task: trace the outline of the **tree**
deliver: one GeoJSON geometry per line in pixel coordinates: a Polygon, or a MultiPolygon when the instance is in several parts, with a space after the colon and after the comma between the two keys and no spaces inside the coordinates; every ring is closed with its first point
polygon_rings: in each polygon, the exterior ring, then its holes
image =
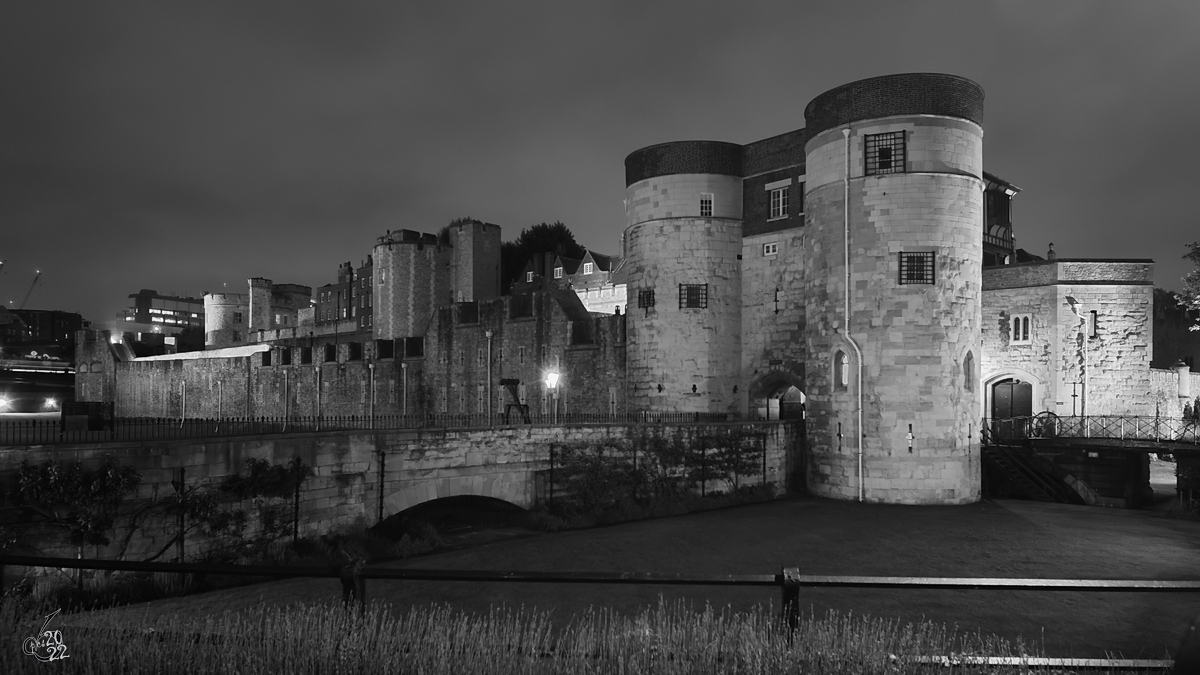
{"type": "MultiPolygon", "coordinates": [[[[1190,252],[1182,257],[1194,264],[1195,268],[1183,277],[1184,286],[1183,290],[1178,296],[1179,300],[1190,309],[1200,311],[1200,240],[1186,245],[1190,252]]],[[[1189,327],[1193,331],[1200,331],[1200,322],[1189,327]]]]}
{"type": "Polygon", "coordinates": [[[519,275],[527,262],[532,256],[549,252],[573,258],[582,258],[587,251],[577,243],[573,234],[566,225],[559,221],[553,223],[540,223],[524,229],[516,239],[502,244],[501,255],[501,266],[502,282],[506,290],[519,275]]]}

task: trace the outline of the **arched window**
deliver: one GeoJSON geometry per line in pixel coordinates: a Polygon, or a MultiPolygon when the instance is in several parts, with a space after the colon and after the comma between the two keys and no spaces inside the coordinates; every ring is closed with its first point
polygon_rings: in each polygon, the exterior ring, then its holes
{"type": "Polygon", "coordinates": [[[975,373],[975,365],[973,353],[968,350],[963,362],[964,388],[968,391],[974,391],[975,373]]]}
{"type": "Polygon", "coordinates": [[[834,362],[834,378],[835,388],[843,390],[848,388],[849,378],[849,361],[847,355],[844,351],[839,350],[835,353],[834,362]]]}

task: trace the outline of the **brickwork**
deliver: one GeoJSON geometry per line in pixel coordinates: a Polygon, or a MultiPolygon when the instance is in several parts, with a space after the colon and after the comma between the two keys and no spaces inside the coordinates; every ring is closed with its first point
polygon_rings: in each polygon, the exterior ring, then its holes
{"type": "Polygon", "coordinates": [[[743,236],[748,237],[802,226],[804,222],[803,206],[804,202],[805,180],[804,165],[767,172],[744,180],[742,197],[743,207],[743,236]],[[771,191],[767,189],[769,185],[772,189],[786,187],[788,203],[785,216],[771,218],[771,191]]]}
{"type": "Polygon", "coordinates": [[[626,186],[654,177],[682,174],[700,174],[742,177],[742,147],[736,144],[716,141],[681,141],[655,145],[640,149],[627,156],[625,160],[626,186]]]}
{"type": "MultiPolygon", "coordinates": [[[[382,503],[385,518],[429,500],[462,495],[488,496],[530,509],[535,503],[534,472],[548,468],[550,445],[632,438],[648,432],[688,440],[724,429],[725,425],[641,428],[605,425],[568,427],[537,426],[499,429],[306,433],[244,439],[214,439],[203,441],[140,442],[0,449],[0,494],[16,494],[16,475],[22,461],[38,464],[48,460],[72,459],[96,466],[107,454],[142,473],[136,499],[173,494],[172,482],[183,467],[187,484],[217,485],[229,475],[243,471],[247,459],[262,459],[279,466],[297,457],[316,473],[303,487],[300,502],[300,536],[316,536],[354,523],[358,518],[375,523],[382,503]]],[[[798,454],[799,442],[794,425],[761,423],[753,428],[766,436],[766,481],[782,487],[804,461],[798,454]]],[[[127,557],[137,560],[162,547],[175,533],[173,519],[148,523],[143,532],[133,538],[127,557]]],[[[189,559],[202,554],[210,543],[198,535],[187,538],[185,554],[189,559]]],[[[46,547],[47,554],[74,554],[74,549],[46,547]]],[[[89,553],[104,557],[115,554],[115,546],[89,553]]],[[[753,484],[762,478],[757,475],[744,477],[741,484],[753,484]]],[[[260,524],[250,522],[252,532],[260,524]]]]}
{"type": "Polygon", "coordinates": [[[982,125],[984,92],[979,85],[967,79],[951,75],[924,73],[912,73],[869,78],[837,87],[814,98],[805,108],[806,129],[810,138],[830,129],[849,123],[898,115],[938,115],[961,118],[982,125]]]}

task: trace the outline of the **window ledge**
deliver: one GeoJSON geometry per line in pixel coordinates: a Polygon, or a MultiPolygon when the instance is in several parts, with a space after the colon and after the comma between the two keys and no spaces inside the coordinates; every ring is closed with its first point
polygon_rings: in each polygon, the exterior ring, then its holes
{"type": "Polygon", "coordinates": [[[787,215],[783,215],[785,216],[780,216],[768,218],[766,222],[770,222],[789,219],[788,218],[791,216],[787,215]]]}

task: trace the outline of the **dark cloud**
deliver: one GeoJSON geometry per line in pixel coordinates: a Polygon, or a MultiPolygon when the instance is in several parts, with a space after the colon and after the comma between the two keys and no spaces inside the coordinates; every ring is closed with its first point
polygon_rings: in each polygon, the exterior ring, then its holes
{"type": "Polygon", "coordinates": [[[177,3],[5,3],[0,10],[0,151],[0,299],[21,298],[36,266],[46,271],[30,305],[81,311],[91,320],[108,320],[141,287],[195,294],[228,285],[240,289],[251,275],[320,286],[332,279],[339,261],[363,259],[384,229],[435,229],[461,214],[500,223],[509,237],[535,222],[563,220],[587,246],[615,252],[623,221],[623,157],[642,145],[683,138],[752,141],[801,127],[804,104],[825,89],[863,77],[906,71],[943,71],[971,77],[986,88],[987,168],[1025,188],[1017,203],[1019,245],[1040,253],[1051,240],[1063,256],[1154,257],[1160,285],[1178,287],[1184,242],[1200,239],[1185,197],[1199,181],[1200,136],[1190,118],[1200,102],[1193,74],[1200,59],[1200,4],[1178,3],[1055,2],[781,3],[177,3]]]}

